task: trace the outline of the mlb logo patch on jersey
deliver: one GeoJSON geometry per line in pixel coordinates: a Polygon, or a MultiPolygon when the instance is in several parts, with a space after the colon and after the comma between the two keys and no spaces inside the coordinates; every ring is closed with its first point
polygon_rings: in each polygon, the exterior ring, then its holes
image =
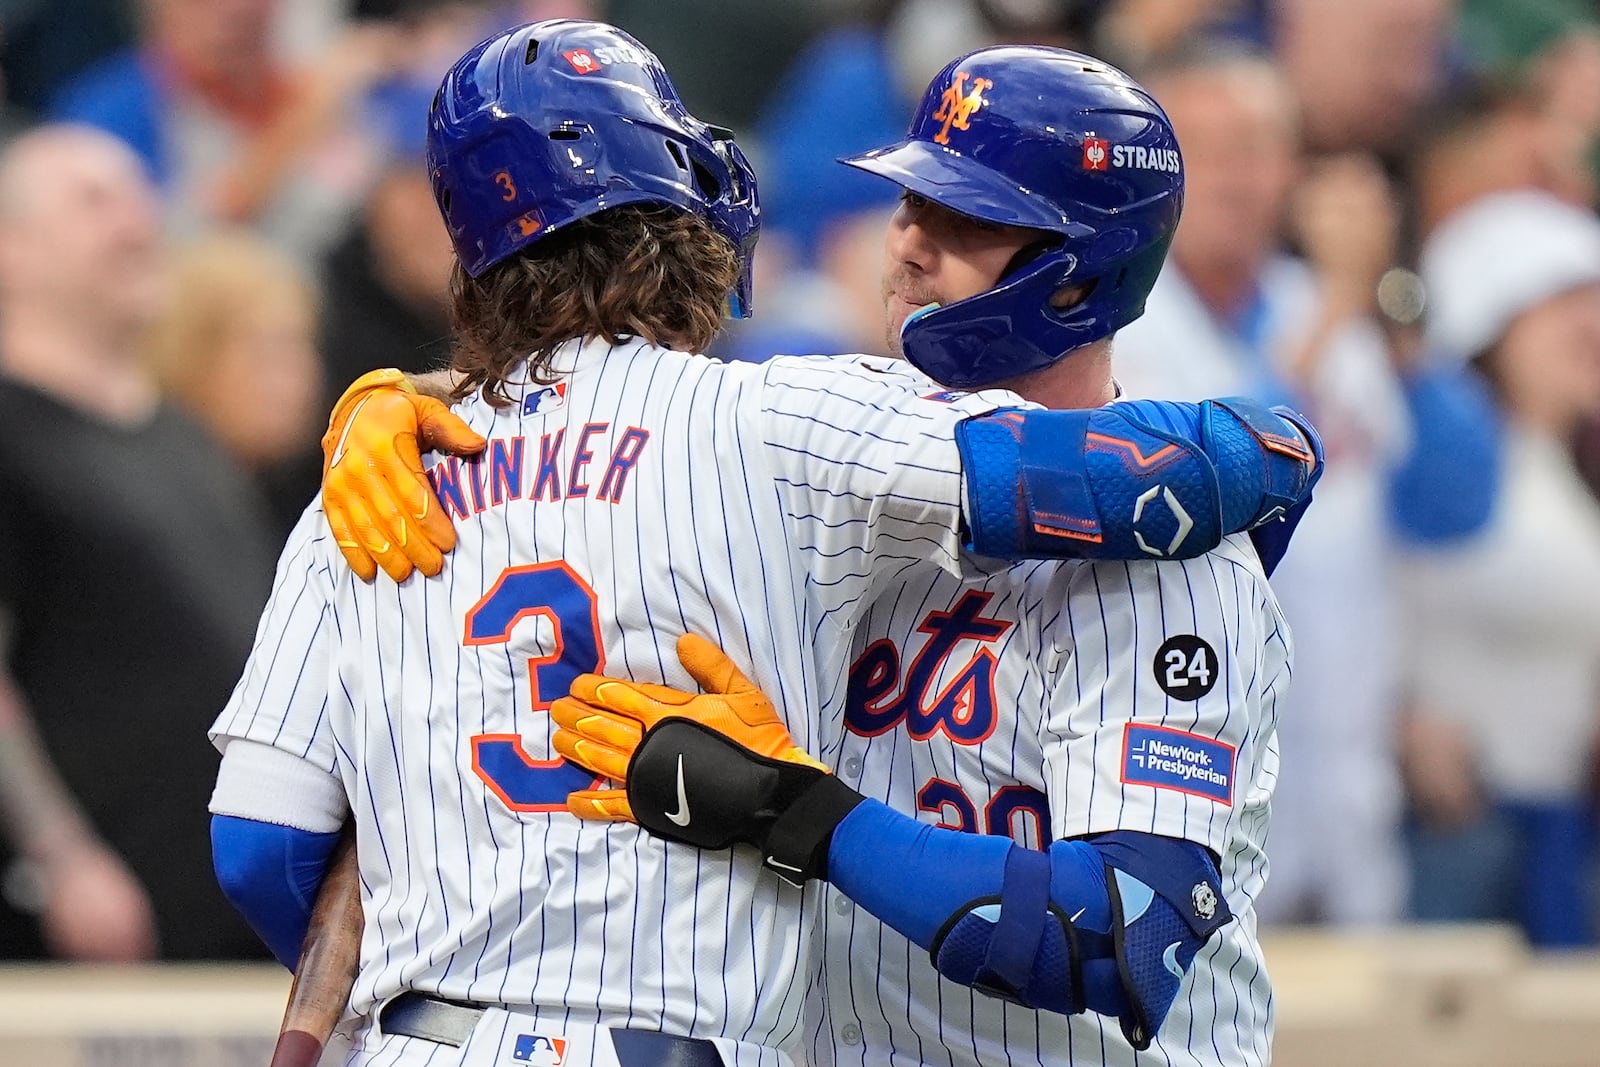
{"type": "Polygon", "coordinates": [[[1121,778],[1124,783],[1169,789],[1205,798],[1231,806],[1236,751],[1234,747],[1214,739],[1169,728],[1128,722],[1125,726],[1121,778]]]}
{"type": "Polygon", "coordinates": [[[547,413],[560,407],[564,402],[567,386],[566,382],[559,382],[526,395],[522,407],[522,415],[527,416],[547,413]]]}
{"type": "Polygon", "coordinates": [[[564,1037],[535,1034],[524,1034],[517,1037],[512,1056],[513,1061],[519,1064],[527,1064],[533,1067],[560,1067],[564,1063],[567,1041],[564,1037]]]}

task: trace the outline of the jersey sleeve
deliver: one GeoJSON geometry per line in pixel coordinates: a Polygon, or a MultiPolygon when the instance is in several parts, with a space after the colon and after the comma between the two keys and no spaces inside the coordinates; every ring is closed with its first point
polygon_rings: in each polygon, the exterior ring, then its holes
{"type": "Polygon", "coordinates": [[[945,393],[889,360],[853,360],[842,357],[782,357],[765,364],[760,421],[761,442],[794,545],[808,573],[808,588],[823,614],[847,625],[853,606],[867,602],[873,590],[892,585],[905,569],[930,560],[955,573],[963,573],[964,484],[954,429],[962,420],[1000,408],[1030,406],[1008,392],[945,393]]]}
{"type": "Polygon", "coordinates": [[[1061,667],[1041,730],[1053,834],[1061,839],[1122,829],[1190,840],[1224,855],[1233,820],[1264,810],[1272,789],[1276,703],[1288,682],[1292,651],[1289,633],[1247,540],[1236,535],[1211,554],[1189,561],[1083,564],[1070,577],[1064,607],[1046,630],[1061,667]]]}
{"type": "Polygon", "coordinates": [[[277,568],[273,589],[259,624],[252,650],[232,695],[210,730],[211,740],[222,750],[229,739],[240,738],[266,744],[303,758],[330,773],[336,773],[335,745],[328,712],[334,698],[337,627],[333,602],[332,538],[320,507],[310,506],[288,539],[277,568]]]}

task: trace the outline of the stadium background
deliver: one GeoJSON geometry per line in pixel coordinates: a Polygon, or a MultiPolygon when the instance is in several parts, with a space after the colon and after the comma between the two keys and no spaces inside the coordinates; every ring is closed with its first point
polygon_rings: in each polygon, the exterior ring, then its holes
{"type": "MultiPolygon", "coordinates": [[[[1582,0],[562,0],[516,3],[388,0],[6,0],[0,7],[5,136],[66,119],[109,128],[137,150],[159,186],[162,249],[148,264],[161,298],[128,347],[226,470],[231,512],[180,493],[162,503],[177,528],[223,522],[275,547],[315,487],[318,421],[345,382],[370,367],[435,367],[449,349],[443,301],[450,256],[420,166],[422,116],[441,70],[472,41],[500,26],[559,14],[607,18],[657,50],[697,115],[735,129],[762,177],[765,209],[755,321],[718,342],[725,358],[757,359],[774,352],[876,351],[882,346],[875,274],[890,188],[830,161],[898,137],[920,86],[953,55],[999,40],[1081,47],[1159,81],[1191,164],[1189,219],[1213,233],[1179,240],[1181,266],[1208,295],[1243,273],[1246,293],[1270,288],[1270,264],[1289,263],[1324,294],[1360,281],[1361,299],[1281,326],[1305,372],[1244,379],[1313,411],[1355,496],[1375,502],[1339,534],[1298,545],[1313,582],[1299,654],[1383,682],[1291,696],[1282,773],[1264,925],[1280,1001],[1278,1064],[1592,1064],[1600,1061],[1600,865],[1595,816],[1600,783],[1600,504],[1600,343],[1592,324],[1560,334],[1508,384],[1491,357],[1501,335],[1452,332],[1444,309],[1506,302],[1475,264],[1505,262],[1519,279],[1556,277],[1592,247],[1566,239],[1516,198],[1452,234],[1450,265],[1426,269],[1428,243],[1465,212],[1513,189],[1594,213],[1600,138],[1600,9],[1582,0]],[[1482,402],[1494,429],[1484,467],[1495,488],[1482,507],[1452,507],[1473,495],[1350,420],[1319,383],[1320,337],[1362,330],[1409,427],[1422,427],[1440,381],[1482,402]],[[1557,446],[1538,473],[1566,472],[1573,494],[1522,493],[1518,429],[1534,421],[1557,446]],[[1550,536],[1542,571],[1507,565],[1507,514],[1550,536]],[[1553,871],[1578,871],[1581,917],[1528,904],[1553,871]],[[1291,126],[1251,110],[1274,93],[1294,108],[1291,126]],[[1540,423],[1533,395],[1572,401],[1540,423]],[[1290,163],[1277,186],[1264,171],[1280,155],[1290,163]],[[1257,91],[1226,75],[1252,65],[1257,91]]],[[[0,576],[0,736],[33,721],[89,828],[97,861],[58,865],[31,855],[21,803],[0,783],[7,838],[0,930],[0,1062],[25,1065],[263,1063],[288,981],[231,925],[212,927],[186,894],[206,875],[203,802],[216,762],[202,735],[209,712],[130,697],[202,672],[236,676],[243,649],[179,644],[137,660],[145,687],[108,675],[98,650],[127,644],[139,606],[26,565],[0,576]],[[28,660],[39,597],[67,590],[84,615],[77,668],[28,660]],[[166,835],[97,813],[174,795],[192,799],[166,835]],[[118,749],[91,774],[64,742],[118,749]]],[[[271,570],[262,556],[207,593],[253,620],[271,570]]],[[[57,444],[0,429],[0,465],[32,468],[57,444]]],[[[0,556],[33,560],[29,523],[0,498],[0,556]]],[[[0,262],[0,320],[23,292],[0,262]]],[[[119,280],[89,272],[79,282],[86,305],[119,280]]],[[[1217,314],[1221,336],[1249,341],[1247,317],[1217,314]]],[[[154,481],[175,456],[136,454],[154,481]]],[[[10,364],[0,335],[0,379],[31,374],[10,364]]],[[[1537,287],[1510,314],[1551,295],[1537,287]]]]}

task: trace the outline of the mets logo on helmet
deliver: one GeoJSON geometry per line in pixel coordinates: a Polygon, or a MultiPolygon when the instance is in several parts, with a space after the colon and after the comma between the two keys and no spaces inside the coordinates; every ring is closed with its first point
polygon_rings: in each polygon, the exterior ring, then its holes
{"type": "Polygon", "coordinates": [[[932,116],[933,121],[942,122],[943,126],[933,139],[938,144],[948,144],[950,128],[968,130],[970,116],[986,102],[981,94],[995,85],[990,79],[973,77],[970,92],[963,93],[970,73],[963,71],[955,74],[951,84],[943,93],[938,110],[932,116]]]}

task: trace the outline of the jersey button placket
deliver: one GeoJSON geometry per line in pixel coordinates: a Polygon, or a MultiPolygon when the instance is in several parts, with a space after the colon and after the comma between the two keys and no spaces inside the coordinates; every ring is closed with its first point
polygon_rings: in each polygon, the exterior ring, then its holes
{"type": "Polygon", "coordinates": [[[836,894],[833,904],[833,908],[836,913],[841,916],[849,914],[853,907],[852,903],[848,898],[841,894],[836,894]]]}
{"type": "Polygon", "coordinates": [[[849,757],[844,764],[844,770],[846,774],[852,778],[858,778],[861,773],[863,765],[861,760],[856,757],[849,757]]]}
{"type": "Polygon", "coordinates": [[[840,1039],[847,1046],[856,1046],[860,1044],[862,1039],[862,1031],[855,1023],[848,1023],[840,1029],[840,1039]]]}

